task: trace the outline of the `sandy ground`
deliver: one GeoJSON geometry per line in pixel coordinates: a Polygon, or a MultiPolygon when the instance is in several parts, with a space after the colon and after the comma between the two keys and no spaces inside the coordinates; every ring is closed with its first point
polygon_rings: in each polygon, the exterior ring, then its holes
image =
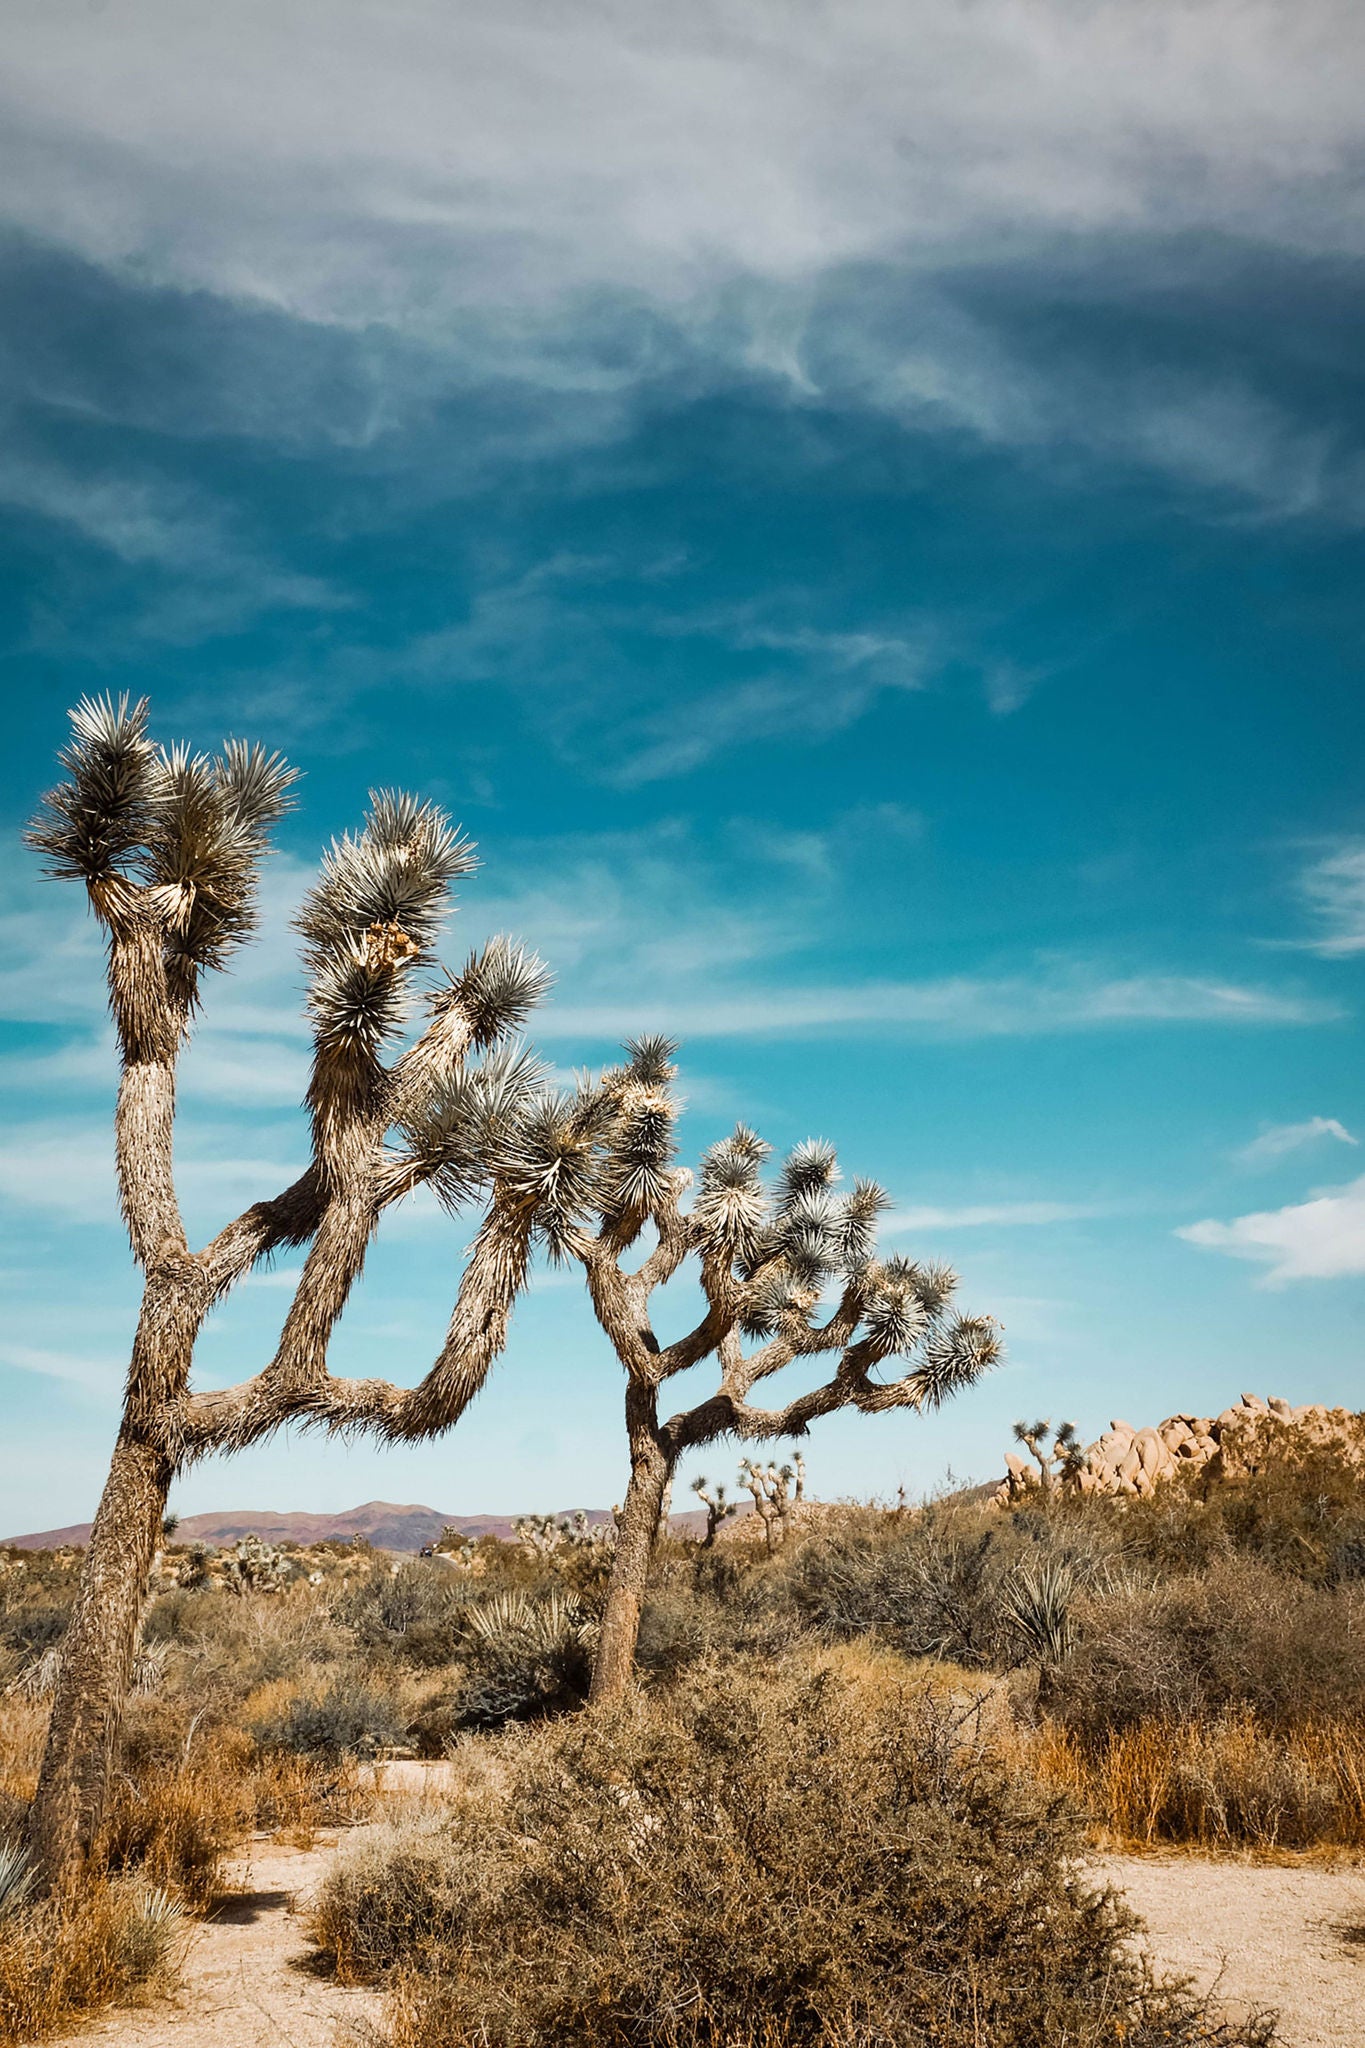
{"type": "MultiPolygon", "coordinates": [[[[1277,1867],[1171,1856],[1098,1858],[1096,1871],[1122,1891],[1146,1923],[1149,1950],[1165,1972],[1193,1978],[1234,2012],[1277,2007],[1286,2048],[1365,2048],[1365,1868],[1277,1867]]],[[[195,1926],[177,1998],[146,2010],[109,2013],[58,2048],[107,2043],[109,2048],[354,2048],[381,2014],[382,1993],[340,1988],[312,1971],[300,1911],[345,1837],[329,1834],[307,1852],[263,1840],[248,1845],[226,1872],[231,1890],[210,1920],[195,1926]]],[[[431,1766],[383,1766],[382,1789],[404,1799],[435,1788],[431,1766]]]]}
{"type": "Polygon", "coordinates": [[[338,1837],[331,1834],[307,1852],[268,1841],[252,1842],[230,1865],[226,1874],[231,1889],[210,1919],[195,1925],[176,2000],[143,2010],[110,2012],[71,2038],[71,2048],[99,2043],[122,2048],[347,2048],[382,2009],[382,1993],[341,1988],[308,1969],[310,1950],[297,1913],[336,1852],[338,1837]]]}
{"type": "Polygon", "coordinates": [[[1097,1865],[1146,1923],[1148,1948],[1167,1973],[1194,1978],[1201,1988],[1213,1990],[1231,2012],[1277,2008],[1285,2048],[1365,2048],[1365,1868],[1273,1867],[1170,1855],[1155,1857],[1108,1857],[1097,1865]]]}

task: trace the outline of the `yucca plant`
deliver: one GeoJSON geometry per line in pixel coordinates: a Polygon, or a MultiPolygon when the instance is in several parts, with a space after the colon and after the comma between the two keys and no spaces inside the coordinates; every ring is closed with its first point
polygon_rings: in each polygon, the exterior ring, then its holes
{"type": "Polygon", "coordinates": [[[1063,1557],[1046,1560],[1034,1566],[1021,1566],[1005,1579],[1000,1592],[1001,1612],[1032,1658],[1046,1669],[1063,1663],[1074,1647],[1073,1609],[1076,1595],[1088,1581],[1073,1561],[1063,1557]]]}
{"type": "Polygon", "coordinates": [[[595,1623],[584,1604],[555,1590],[544,1596],[511,1590],[470,1605],[465,1614],[467,1649],[459,1718],[468,1726],[494,1726],[513,1720],[533,1718],[561,1707],[580,1703],[588,1688],[595,1623]]]}
{"type": "Polygon", "coordinates": [[[449,1428],[473,1398],[505,1343],[510,1309],[529,1269],[532,1217],[516,1188],[492,1189],[488,1158],[507,1154],[512,1130],[537,1099],[541,1071],[513,1036],[547,984],[541,964],[507,939],[496,939],[453,974],[440,969],[436,949],[457,881],[471,870],[474,851],[437,807],[401,792],[376,792],[361,829],[333,841],[298,916],[314,1049],[308,1090],[313,1158],[293,1185],[247,1209],[198,1250],[190,1247],[180,1211],[173,1157],[177,1062],[216,972],[225,968],[256,927],[259,873],[275,828],[292,803],[296,771],[261,747],[230,739],[213,756],[153,741],[146,705],[125,699],[80,702],[61,759],[65,778],[47,797],[27,836],[53,876],[79,882],[107,940],[107,987],[121,1061],[114,1143],[121,1209],[143,1280],[143,1299],[109,1477],[95,1519],[62,1656],[33,1818],[33,1840],[47,1881],[67,1878],[86,1858],[103,1809],[154,1554],[162,1538],[169,1485],[188,1461],[248,1446],[290,1421],[407,1440],[449,1428]],[[445,1342],[432,1368],[413,1388],[331,1375],[328,1348],[385,1209],[424,1184],[450,1205],[476,1201],[482,1209],[445,1342]],[[273,1357],[240,1386],[197,1393],[190,1382],[196,1343],[212,1306],[275,1251],[308,1247],[273,1357]]]}
{"type": "Polygon", "coordinates": [[[30,1896],[34,1885],[36,1874],[31,1853],[20,1844],[0,1842],[0,1922],[19,1910],[30,1896]]]}

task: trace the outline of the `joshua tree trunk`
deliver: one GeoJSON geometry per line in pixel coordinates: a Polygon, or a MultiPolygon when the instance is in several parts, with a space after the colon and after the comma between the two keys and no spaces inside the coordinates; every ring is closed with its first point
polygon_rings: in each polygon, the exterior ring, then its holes
{"type": "Polygon", "coordinates": [[[31,1842],[46,1883],[54,1887],[69,1883],[83,1867],[104,1809],[130,1678],[140,1616],[173,1472],[165,1456],[125,1428],[119,1440],[87,1548],[78,1592],[61,1654],[60,1674],[31,1824],[31,1842]]]}
{"type": "Polygon", "coordinates": [[[650,1562],[674,1465],[660,1444],[657,1430],[655,1389],[631,1383],[627,1390],[627,1410],[631,1452],[631,1475],[620,1517],[609,1593],[600,1628],[590,1690],[591,1705],[614,1704],[625,1694],[631,1679],[650,1562]]]}

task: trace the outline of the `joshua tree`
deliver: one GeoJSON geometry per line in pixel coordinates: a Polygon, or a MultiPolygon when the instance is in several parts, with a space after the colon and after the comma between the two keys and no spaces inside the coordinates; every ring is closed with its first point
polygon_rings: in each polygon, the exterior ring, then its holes
{"type": "Polygon", "coordinates": [[[804,1462],[798,1453],[793,1463],[779,1467],[773,1462],[764,1465],[747,1458],[740,1460],[739,1480],[752,1495],[756,1510],[763,1524],[767,1551],[771,1554],[785,1542],[790,1511],[794,1501],[802,1499],[804,1492],[804,1462]]]}
{"type": "Polygon", "coordinates": [[[616,1699],[629,1683],[650,1557],[678,1457],[729,1435],[752,1444],[803,1435],[819,1416],[849,1407],[866,1414],[935,1406],[985,1371],[1000,1354],[996,1324],[951,1313],[956,1277],[944,1267],[877,1255],[874,1231],[888,1198],[877,1184],[861,1180],[839,1198],[836,1154],[822,1141],[799,1145],[769,1189],[760,1176],[770,1149],[743,1125],[704,1155],[695,1200],[682,1207],[693,1176],[674,1165],[674,1043],[651,1037],[627,1046],[628,1062],[556,1100],[547,1098],[517,1135],[516,1154],[505,1170],[508,1189],[535,1200],[538,1226],[551,1255],[581,1261],[595,1312],[626,1372],[626,1419],[631,1468],[593,1674],[593,1702],[616,1699]],[[650,1298],[692,1260],[707,1304],[700,1323],[670,1344],[663,1345],[650,1325],[650,1298]],[[751,1405],[752,1390],[797,1359],[835,1358],[831,1377],[773,1409],[751,1405]],[[662,1422],[659,1395],[668,1379],[714,1355],[719,1381],[710,1397],[662,1422]],[[656,1242],[632,1271],[622,1261],[649,1228],[656,1242]],[[906,1361],[898,1377],[879,1378],[879,1368],[894,1357],[906,1361]],[[838,1298],[820,1321],[822,1294],[832,1286],[838,1298]]]}
{"type": "Polygon", "coordinates": [[[222,969],[255,926],[258,873],[274,826],[289,806],[295,772],[257,746],[231,740],[213,757],[150,741],[145,703],[81,702],[62,761],[67,777],[47,798],[28,835],[55,876],[80,881],[107,936],[107,988],[122,1061],[114,1128],[120,1205],[144,1284],[119,1433],[74,1603],[33,1815],[33,1846],[51,1883],[79,1869],[101,1816],[150,1568],[174,1475],[205,1453],[243,1448],[293,1419],[333,1431],[369,1429],[391,1440],[425,1437],[449,1427],[475,1395],[504,1344],[511,1305],[527,1271],[533,1206],[514,1191],[492,1192],[481,1162],[495,1140],[503,1146],[541,1077],[510,1036],[546,985],[541,965],[501,939],[429,991],[423,1029],[406,1029],[457,879],[472,867],[472,850],[438,809],[401,794],[376,794],[362,830],[333,842],[298,917],[312,1026],[311,1164],[289,1188],[248,1208],[198,1251],[188,1245],[171,1160],[177,1062],[212,972],[222,969]],[[384,1209],[423,1183],[452,1205],[477,1197],[484,1203],[442,1351],[414,1389],[330,1375],[327,1349],[384,1209]],[[189,1379],[196,1342],[213,1304],[272,1252],[309,1246],[274,1355],[256,1376],[228,1390],[194,1392],[189,1379]]]}
{"type": "MultiPolygon", "coordinates": [[[[1016,1421],[1013,1426],[1013,1436],[1030,1453],[1038,1468],[1037,1485],[1043,1493],[1050,1495],[1059,1488],[1074,1482],[1084,1463],[1084,1452],[1077,1439],[1076,1425],[1070,1421],[1061,1423],[1053,1436],[1050,1418],[1032,1422],[1016,1421]]],[[[1015,1461],[1021,1466],[1021,1475],[1028,1473],[1021,1461],[1015,1461]]]]}
{"type": "Polygon", "coordinates": [[[707,1510],[707,1523],[703,1546],[710,1549],[714,1544],[721,1523],[737,1512],[737,1504],[726,1500],[725,1488],[723,1484],[718,1485],[714,1492],[709,1491],[709,1481],[699,1474],[692,1482],[692,1489],[698,1496],[707,1510]]]}

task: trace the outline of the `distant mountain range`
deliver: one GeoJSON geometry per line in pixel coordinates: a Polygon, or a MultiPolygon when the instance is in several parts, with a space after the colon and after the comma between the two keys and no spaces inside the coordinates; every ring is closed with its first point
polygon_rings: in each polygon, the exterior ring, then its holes
{"type": "MultiPolygon", "coordinates": [[[[176,1542],[202,1542],[217,1546],[231,1544],[247,1534],[303,1544],[361,1536],[380,1549],[412,1554],[436,1539],[447,1525],[472,1538],[490,1535],[502,1540],[512,1540],[515,1515],[459,1516],[420,1505],[398,1505],[378,1501],[335,1514],[288,1513],[260,1510],[229,1511],[181,1517],[177,1528],[176,1542]]],[[[91,1524],[83,1524],[0,1539],[0,1543],[21,1549],[38,1550],[83,1546],[89,1539],[91,1524]]],[[[706,1527],[704,1510],[672,1515],[669,1527],[674,1534],[700,1533],[706,1527]]],[[[588,1509],[588,1522],[601,1525],[612,1520],[609,1509],[588,1509]]]]}

